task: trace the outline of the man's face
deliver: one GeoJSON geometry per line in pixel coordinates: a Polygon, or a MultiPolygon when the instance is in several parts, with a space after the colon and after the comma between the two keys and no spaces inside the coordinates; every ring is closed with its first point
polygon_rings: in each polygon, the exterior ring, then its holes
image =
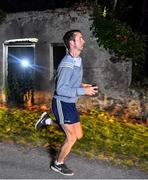
{"type": "Polygon", "coordinates": [[[80,51],[82,51],[84,46],[85,42],[81,33],[80,32],[76,32],[75,35],[75,39],[73,40],[74,42],[74,48],[80,51]]]}

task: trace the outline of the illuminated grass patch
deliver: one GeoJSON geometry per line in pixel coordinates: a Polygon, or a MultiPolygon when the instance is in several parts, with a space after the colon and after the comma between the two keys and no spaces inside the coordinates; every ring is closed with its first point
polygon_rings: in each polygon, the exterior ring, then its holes
{"type": "MultiPolygon", "coordinates": [[[[92,110],[91,112],[86,115],[81,115],[81,119],[83,126],[84,133],[84,137],[76,143],[72,151],[78,153],[81,155],[87,155],[89,158],[110,161],[114,163],[129,166],[129,167],[134,166],[144,170],[148,170],[148,127],[143,124],[133,124],[129,122],[125,123],[123,120],[113,116],[110,116],[109,113],[96,110],[92,110]]],[[[64,136],[63,132],[57,130],[53,127],[49,126],[50,127],[37,131],[35,130],[34,126],[37,120],[40,116],[41,112],[37,110],[10,109],[9,109],[0,109],[0,141],[12,141],[12,142],[30,146],[32,147],[41,146],[45,147],[50,146],[58,148],[64,140],[64,136]]]]}

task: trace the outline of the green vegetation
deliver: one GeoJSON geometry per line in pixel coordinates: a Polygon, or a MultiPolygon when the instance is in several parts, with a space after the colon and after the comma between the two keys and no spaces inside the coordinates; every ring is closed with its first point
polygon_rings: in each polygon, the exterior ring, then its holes
{"type": "Polygon", "coordinates": [[[123,61],[131,61],[133,65],[133,80],[135,81],[140,79],[141,78],[144,67],[145,48],[146,44],[145,45],[146,40],[146,36],[133,32],[132,28],[124,22],[121,22],[117,17],[113,11],[107,9],[95,4],[93,9],[93,13],[91,14],[90,18],[92,21],[91,29],[94,35],[97,39],[98,44],[99,46],[103,46],[112,55],[111,59],[114,59],[114,62],[123,61]]]}
{"type": "MultiPolygon", "coordinates": [[[[86,155],[93,159],[106,160],[112,162],[116,164],[120,164],[125,165],[130,167],[134,166],[144,170],[148,170],[148,127],[143,124],[135,124],[128,122],[125,123],[122,119],[109,115],[109,113],[96,110],[93,110],[87,114],[81,116],[81,120],[83,125],[84,133],[84,137],[74,145],[73,152],[78,153],[81,155],[86,155]]],[[[41,147],[45,147],[50,146],[58,148],[64,139],[64,134],[60,131],[56,130],[54,127],[50,126],[47,128],[37,131],[34,129],[35,121],[40,117],[41,112],[37,110],[11,109],[0,109],[0,141],[12,142],[20,144],[27,146],[34,147],[38,146],[41,147]]]]}

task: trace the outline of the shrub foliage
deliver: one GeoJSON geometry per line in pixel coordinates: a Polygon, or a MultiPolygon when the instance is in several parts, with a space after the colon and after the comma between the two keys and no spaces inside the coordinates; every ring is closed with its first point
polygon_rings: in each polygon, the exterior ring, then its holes
{"type": "Polygon", "coordinates": [[[144,60],[145,54],[144,56],[145,50],[145,45],[146,37],[135,32],[133,32],[132,28],[124,22],[121,22],[115,15],[115,13],[110,10],[106,9],[104,9],[100,6],[96,4],[95,5],[91,14],[90,18],[92,21],[91,29],[94,35],[97,39],[98,45],[103,47],[110,52],[110,54],[116,58],[121,61],[132,61],[133,67],[133,76],[134,80],[138,80],[141,77],[143,69],[144,64],[144,60]]]}

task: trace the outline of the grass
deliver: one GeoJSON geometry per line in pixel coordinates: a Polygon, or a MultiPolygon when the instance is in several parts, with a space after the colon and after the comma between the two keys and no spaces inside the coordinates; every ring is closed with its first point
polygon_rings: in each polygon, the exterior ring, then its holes
{"type": "MultiPolygon", "coordinates": [[[[143,124],[134,124],[130,122],[125,122],[121,119],[110,115],[109,113],[96,110],[93,110],[87,114],[81,116],[81,120],[83,127],[84,133],[84,137],[76,143],[72,151],[81,155],[87,155],[89,158],[103,160],[130,167],[136,167],[143,170],[148,171],[148,127],[143,124]]],[[[33,147],[45,147],[49,145],[55,147],[59,147],[63,141],[65,136],[62,132],[57,130],[53,127],[50,127],[37,131],[34,128],[35,122],[40,117],[41,111],[36,110],[14,109],[0,109],[0,141],[5,141],[12,142],[33,147]]]]}

